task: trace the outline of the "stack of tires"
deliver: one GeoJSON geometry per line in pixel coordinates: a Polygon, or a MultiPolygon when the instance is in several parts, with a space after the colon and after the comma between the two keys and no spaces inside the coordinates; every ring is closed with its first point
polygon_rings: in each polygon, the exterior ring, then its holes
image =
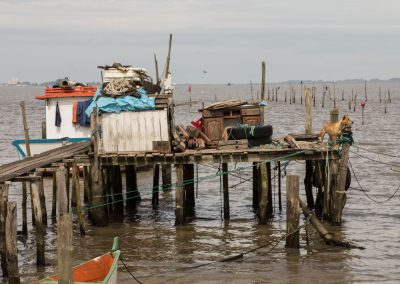
{"type": "Polygon", "coordinates": [[[248,141],[249,147],[253,147],[272,143],[272,139],[273,131],[272,125],[262,125],[264,126],[246,127],[248,126],[238,127],[232,128],[228,130],[228,140],[236,140],[247,139],[248,141]]]}

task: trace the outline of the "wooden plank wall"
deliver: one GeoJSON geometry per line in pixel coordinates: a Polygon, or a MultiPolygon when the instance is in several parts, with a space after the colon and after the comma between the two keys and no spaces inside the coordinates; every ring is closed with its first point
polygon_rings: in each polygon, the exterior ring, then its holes
{"type": "Polygon", "coordinates": [[[99,152],[102,153],[137,152],[153,151],[153,141],[169,141],[169,132],[167,110],[160,110],[136,112],[107,113],[101,114],[102,142],[102,147],[99,152]]]}

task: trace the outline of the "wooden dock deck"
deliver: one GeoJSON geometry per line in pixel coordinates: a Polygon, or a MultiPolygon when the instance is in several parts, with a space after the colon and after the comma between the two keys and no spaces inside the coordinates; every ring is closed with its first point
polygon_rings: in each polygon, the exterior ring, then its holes
{"type": "Polygon", "coordinates": [[[0,183],[3,183],[7,181],[11,181],[16,178],[35,170],[35,169],[45,167],[50,165],[53,163],[60,162],[64,159],[70,158],[77,154],[88,153],[90,149],[91,141],[85,141],[64,146],[59,148],[44,152],[38,155],[6,164],[0,166],[0,183]]]}
{"type": "Polygon", "coordinates": [[[325,159],[328,153],[328,159],[337,159],[339,156],[337,152],[329,149],[320,143],[303,142],[300,149],[281,147],[261,147],[245,149],[231,149],[227,150],[215,149],[187,150],[182,153],[146,153],[124,152],[101,154],[99,156],[101,166],[116,166],[125,165],[140,166],[160,164],[199,164],[222,163],[253,162],[271,161],[304,160],[320,160],[325,159]]]}

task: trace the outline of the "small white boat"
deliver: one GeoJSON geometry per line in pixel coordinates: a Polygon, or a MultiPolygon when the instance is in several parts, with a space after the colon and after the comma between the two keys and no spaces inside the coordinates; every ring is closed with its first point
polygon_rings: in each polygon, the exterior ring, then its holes
{"type": "MultiPolygon", "coordinates": [[[[39,154],[74,142],[89,140],[91,135],[90,120],[84,113],[85,107],[93,97],[97,89],[96,86],[69,85],[67,80],[66,85],[62,85],[45,89],[44,95],[34,97],[45,102],[46,125],[45,130],[45,139],[29,139],[31,155],[39,154]]],[[[25,159],[27,151],[24,138],[12,142],[21,156],[25,159]]]]}

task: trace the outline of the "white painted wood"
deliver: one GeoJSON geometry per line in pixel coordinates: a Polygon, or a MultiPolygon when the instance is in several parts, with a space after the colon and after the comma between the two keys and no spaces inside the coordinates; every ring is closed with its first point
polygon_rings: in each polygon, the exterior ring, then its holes
{"type": "Polygon", "coordinates": [[[46,125],[47,139],[51,139],[55,138],[57,139],[66,137],[73,138],[77,138],[90,137],[91,133],[90,131],[90,127],[84,127],[77,124],[72,124],[72,109],[74,101],[85,101],[90,99],[90,97],[69,97],[65,98],[55,98],[47,99],[46,108],[46,125]],[[55,126],[56,103],[58,102],[62,121],[60,127],[55,126]]]}
{"type": "Polygon", "coordinates": [[[134,152],[153,151],[153,141],[169,141],[167,110],[154,110],[152,111],[133,112],[109,113],[104,113],[101,115],[102,125],[102,129],[103,153],[134,152]]]}

